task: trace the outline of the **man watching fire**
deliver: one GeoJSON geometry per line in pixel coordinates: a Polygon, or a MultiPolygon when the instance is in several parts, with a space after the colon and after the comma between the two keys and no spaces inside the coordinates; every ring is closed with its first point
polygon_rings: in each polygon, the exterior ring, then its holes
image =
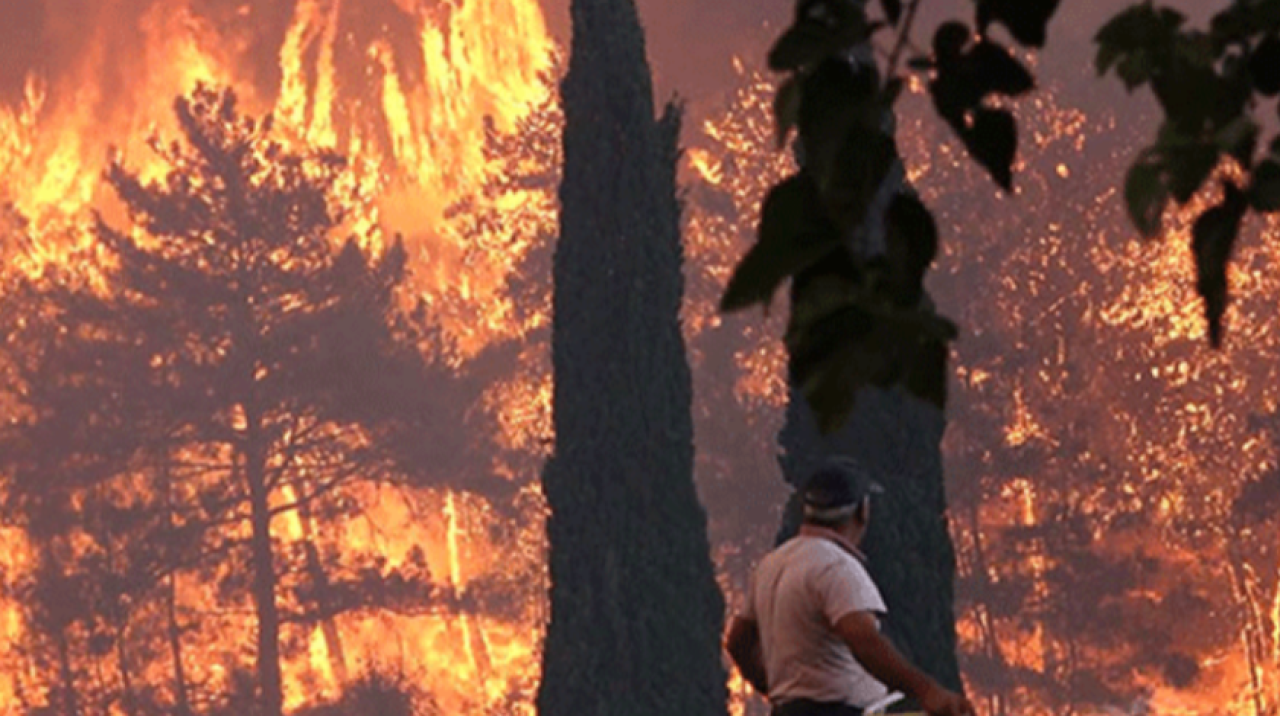
{"type": "Polygon", "coordinates": [[[908,662],[879,631],[878,617],[888,612],[881,596],[864,565],[865,559],[858,546],[870,523],[871,495],[883,491],[858,464],[844,458],[828,461],[811,476],[802,489],[804,517],[799,533],[762,559],[751,579],[744,610],[731,620],[725,648],[745,679],[773,704],[773,716],[860,716],[865,708],[885,700],[891,688],[915,698],[926,712],[935,716],[963,716],[976,714],[966,697],[950,691],[908,662]]]}

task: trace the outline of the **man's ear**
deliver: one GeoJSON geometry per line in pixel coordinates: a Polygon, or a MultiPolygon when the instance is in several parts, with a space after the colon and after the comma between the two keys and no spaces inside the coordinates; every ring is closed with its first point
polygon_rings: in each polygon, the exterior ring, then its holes
{"type": "Polygon", "coordinates": [[[857,517],[860,522],[865,525],[869,523],[870,515],[871,501],[869,496],[867,496],[862,499],[857,511],[857,517]]]}

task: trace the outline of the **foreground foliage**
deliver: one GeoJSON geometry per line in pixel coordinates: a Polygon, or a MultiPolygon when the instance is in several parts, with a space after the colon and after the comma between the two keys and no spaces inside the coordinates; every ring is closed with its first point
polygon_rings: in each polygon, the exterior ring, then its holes
{"type": "MultiPolygon", "coordinates": [[[[857,0],[798,0],[793,22],[768,53],[769,68],[783,75],[774,108],[780,147],[795,133],[803,168],[771,189],[762,204],[758,241],[738,265],[721,301],[724,312],[769,303],[782,284],[791,279],[791,312],[786,337],[789,377],[809,402],[824,433],[845,422],[861,386],[899,386],[941,407],[945,404],[949,347],[957,327],[936,312],[922,285],[938,249],[939,235],[931,211],[909,190],[886,181],[900,161],[891,110],[906,84],[900,68],[922,74],[937,113],[1002,190],[1013,193],[1019,130],[1009,102],[1035,89],[1035,77],[1010,49],[991,37],[997,25],[1025,49],[1043,48],[1059,0],[976,0],[973,24],[950,20],[936,29],[929,54],[905,57],[921,1],[880,0],[876,18],[857,0]],[[882,68],[867,49],[882,30],[897,33],[882,68]]],[[[1143,2],[1105,25],[1097,36],[1099,73],[1114,69],[1131,89],[1150,84],[1167,116],[1156,145],[1139,155],[1126,183],[1125,197],[1135,224],[1146,236],[1159,234],[1161,214],[1170,200],[1187,205],[1225,159],[1235,161],[1236,176],[1224,179],[1222,202],[1204,211],[1195,225],[1193,246],[1212,344],[1220,346],[1227,293],[1226,268],[1245,213],[1280,211],[1280,137],[1259,159],[1260,123],[1251,114],[1260,102],[1280,94],[1280,1],[1238,0],[1212,20],[1209,32],[1183,30],[1184,16],[1143,2]]]]}

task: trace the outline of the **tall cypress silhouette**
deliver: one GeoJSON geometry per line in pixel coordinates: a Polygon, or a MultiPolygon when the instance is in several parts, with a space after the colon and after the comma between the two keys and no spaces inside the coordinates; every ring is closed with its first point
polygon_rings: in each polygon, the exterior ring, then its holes
{"type": "Polygon", "coordinates": [[[551,617],[546,638],[538,706],[542,716],[674,714],[697,716],[725,713],[726,692],[720,647],[723,607],[710,559],[705,520],[694,486],[690,375],[679,320],[683,288],[680,213],[675,180],[679,111],[670,105],[657,122],[642,33],[632,0],[574,0],[571,5],[573,36],[568,73],[561,87],[565,119],[560,235],[554,259],[553,344],[555,451],[545,470],[551,585],[551,617]]]}

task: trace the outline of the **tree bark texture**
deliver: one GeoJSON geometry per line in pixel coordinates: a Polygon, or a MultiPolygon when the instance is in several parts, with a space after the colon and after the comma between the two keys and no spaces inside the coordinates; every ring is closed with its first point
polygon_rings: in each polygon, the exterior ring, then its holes
{"type": "Polygon", "coordinates": [[[256,416],[249,417],[251,427],[245,457],[251,516],[251,533],[250,540],[253,569],[253,592],[257,621],[257,673],[262,713],[266,716],[280,716],[282,712],[283,696],[279,638],[280,622],[276,598],[276,577],[270,525],[271,518],[266,480],[265,452],[256,425],[256,416]]]}
{"type": "Polygon", "coordinates": [[[544,491],[550,511],[548,522],[551,615],[545,642],[538,708],[543,716],[725,715],[726,681],[720,645],[724,609],[710,557],[705,518],[694,487],[690,376],[679,320],[683,289],[679,207],[675,183],[679,118],[672,106],[656,121],[642,33],[632,0],[573,0],[573,36],[568,73],[561,87],[566,120],[560,234],[554,260],[553,341],[555,451],[544,472],[544,491]]]}
{"type": "MultiPolygon", "coordinates": [[[[871,525],[862,545],[869,558],[869,569],[889,608],[884,632],[911,661],[950,689],[961,688],[956,652],[954,601],[955,555],[945,516],[946,504],[940,445],[946,421],[940,411],[900,392],[869,389],[859,393],[857,407],[848,424],[834,435],[821,437],[804,398],[794,392],[780,440],[784,452],[780,459],[787,482],[797,487],[826,455],[852,456],[872,471],[886,492],[873,499],[871,525]]],[[[779,539],[791,536],[800,525],[800,506],[795,492],[786,509],[779,539]]]]}

